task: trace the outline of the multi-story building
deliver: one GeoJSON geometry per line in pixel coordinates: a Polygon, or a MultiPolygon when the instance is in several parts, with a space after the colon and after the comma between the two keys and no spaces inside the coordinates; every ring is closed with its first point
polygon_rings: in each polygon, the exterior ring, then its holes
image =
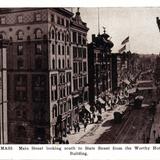
{"type": "Polygon", "coordinates": [[[4,38],[7,38],[2,34],[4,33],[0,33],[0,144],[4,144],[8,143],[8,128],[7,111],[7,65],[6,61],[7,57],[7,51],[6,49],[8,45],[8,41],[4,38]]]}
{"type": "Polygon", "coordinates": [[[72,18],[71,25],[71,49],[73,54],[72,55],[72,60],[73,76],[72,81],[73,79],[73,93],[72,91],[73,100],[74,120],[77,121],[81,121],[83,117],[83,112],[81,115],[82,107],[82,106],[86,106],[87,107],[86,103],[88,102],[88,94],[89,96],[88,89],[88,63],[87,40],[87,33],[89,29],[87,27],[86,23],[83,22],[80,15],[79,8],[76,13],[75,17],[72,18]]]}
{"type": "Polygon", "coordinates": [[[7,59],[8,69],[7,67],[8,83],[8,123],[9,143],[38,143],[35,141],[38,141],[46,143],[46,139],[52,141],[52,137],[60,137],[64,134],[67,124],[71,124],[72,112],[72,67],[71,45],[70,44],[71,20],[73,13],[62,8],[12,8],[8,9],[0,9],[0,31],[9,41],[7,59]]]}
{"type": "Polygon", "coordinates": [[[88,68],[89,78],[89,92],[92,94],[89,94],[89,101],[91,105],[95,105],[94,104],[98,98],[98,97],[100,98],[101,96],[106,94],[106,91],[111,91],[112,89],[112,80],[111,82],[112,75],[111,68],[112,70],[111,63],[111,55],[110,57],[111,51],[112,46],[113,48],[113,43],[108,39],[109,37],[109,35],[104,32],[105,33],[100,35],[100,34],[96,37],[94,34],[92,37],[92,41],[88,46],[88,62],[89,70],[88,68]]]}

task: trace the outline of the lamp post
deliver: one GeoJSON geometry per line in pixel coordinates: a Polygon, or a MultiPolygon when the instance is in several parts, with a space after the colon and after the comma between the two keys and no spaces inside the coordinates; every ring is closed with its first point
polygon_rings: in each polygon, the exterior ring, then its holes
{"type": "Polygon", "coordinates": [[[0,35],[0,81],[1,79],[0,88],[0,95],[1,93],[0,98],[0,143],[3,144],[9,143],[8,142],[8,129],[7,125],[8,127],[7,116],[7,60],[6,56],[7,52],[6,49],[8,45],[8,41],[6,40],[4,40],[2,35],[0,35]]]}

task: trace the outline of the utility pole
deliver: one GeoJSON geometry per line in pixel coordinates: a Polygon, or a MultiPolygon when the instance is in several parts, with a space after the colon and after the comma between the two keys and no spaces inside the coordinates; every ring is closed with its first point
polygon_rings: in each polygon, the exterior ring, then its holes
{"type": "Polygon", "coordinates": [[[2,34],[0,37],[0,144],[7,144],[8,142],[8,125],[7,118],[8,120],[7,115],[7,49],[6,49],[8,45],[8,41],[3,39],[2,34]]]}

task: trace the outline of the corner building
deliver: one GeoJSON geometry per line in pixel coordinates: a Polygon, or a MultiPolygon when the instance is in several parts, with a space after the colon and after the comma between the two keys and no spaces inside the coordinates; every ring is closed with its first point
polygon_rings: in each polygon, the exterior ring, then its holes
{"type": "Polygon", "coordinates": [[[7,58],[8,92],[8,138],[10,144],[17,143],[21,144],[26,143],[47,143],[47,141],[52,142],[52,137],[59,137],[66,133],[66,126],[67,124],[71,125],[73,116],[72,109],[72,63],[70,35],[71,29],[71,21],[73,13],[63,8],[11,8],[9,9],[0,9],[0,33],[4,35],[5,38],[9,40],[9,45],[7,49],[7,58]]]}

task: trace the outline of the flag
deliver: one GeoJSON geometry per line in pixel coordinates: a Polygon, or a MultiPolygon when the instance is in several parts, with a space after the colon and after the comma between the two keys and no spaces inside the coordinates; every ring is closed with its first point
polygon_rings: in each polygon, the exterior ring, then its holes
{"type": "Polygon", "coordinates": [[[124,45],[120,50],[119,48],[119,53],[124,52],[122,51],[126,50],[126,45],[124,45]]]}
{"type": "Polygon", "coordinates": [[[159,17],[156,17],[156,20],[159,31],[160,31],[160,21],[159,17]]]}
{"type": "Polygon", "coordinates": [[[127,43],[128,41],[129,43],[129,36],[127,37],[123,40],[121,44],[122,44],[122,45],[127,43]]]}

